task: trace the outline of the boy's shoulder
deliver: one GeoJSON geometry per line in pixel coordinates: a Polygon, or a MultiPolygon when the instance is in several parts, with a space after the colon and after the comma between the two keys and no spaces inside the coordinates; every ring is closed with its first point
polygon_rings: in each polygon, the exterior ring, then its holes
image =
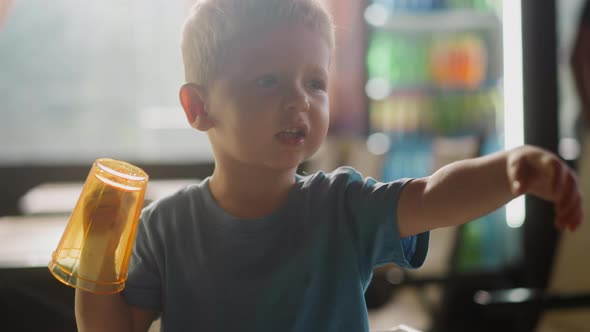
{"type": "Polygon", "coordinates": [[[319,195],[330,200],[330,197],[341,197],[341,194],[353,188],[359,189],[367,185],[372,185],[377,182],[371,178],[366,178],[358,171],[352,167],[348,166],[341,166],[329,172],[319,171],[315,172],[315,173],[299,177],[299,189],[304,193],[314,195],[319,195]]]}
{"type": "Polygon", "coordinates": [[[327,195],[326,197],[342,197],[342,195],[347,193],[355,195],[370,195],[374,192],[379,191],[385,191],[391,193],[398,193],[413,179],[409,178],[402,178],[391,181],[383,182],[369,176],[365,176],[354,168],[349,166],[341,166],[332,171],[327,173],[320,171],[304,177],[300,180],[301,186],[301,190],[315,193],[319,193],[327,195]]]}
{"type": "Polygon", "coordinates": [[[362,182],[367,179],[358,171],[352,167],[348,166],[342,166],[337,168],[330,172],[319,171],[309,175],[301,176],[300,181],[304,183],[304,187],[307,186],[314,186],[318,185],[323,186],[334,186],[345,185],[356,182],[362,182]]]}
{"type": "Polygon", "coordinates": [[[187,208],[187,204],[194,204],[195,200],[202,194],[203,181],[187,185],[170,194],[169,194],[147,203],[143,211],[144,214],[153,214],[154,212],[161,213],[165,213],[171,211],[179,211],[179,209],[187,208]]]}
{"type": "Polygon", "coordinates": [[[342,178],[363,178],[362,174],[352,167],[348,166],[340,166],[332,171],[328,172],[320,170],[311,174],[306,174],[298,177],[303,180],[307,182],[327,179],[342,178]]]}

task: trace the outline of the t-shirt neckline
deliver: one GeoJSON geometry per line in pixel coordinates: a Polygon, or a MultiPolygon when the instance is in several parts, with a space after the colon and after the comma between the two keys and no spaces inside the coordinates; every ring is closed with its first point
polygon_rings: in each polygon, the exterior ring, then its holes
{"type": "Polygon", "coordinates": [[[208,211],[208,215],[212,217],[211,220],[215,220],[215,223],[220,227],[226,227],[239,228],[245,230],[254,230],[271,227],[280,224],[281,217],[290,210],[293,203],[295,194],[301,186],[304,177],[296,174],[296,179],[285,200],[282,205],[269,214],[265,216],[257,218],[240,218],[231,214],[220,207],[210,191],[209,182],[210,184],[210,177],[205,178],[199,185],[203,194],[204,204],[208,211]]]}

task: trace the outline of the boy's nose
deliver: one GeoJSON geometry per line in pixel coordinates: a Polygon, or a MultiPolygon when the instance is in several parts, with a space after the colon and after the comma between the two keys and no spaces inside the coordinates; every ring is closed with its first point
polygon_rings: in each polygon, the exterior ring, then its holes
{"type": "Polygon", "coordinates": [[[286,100],[284,108],[289,111],[309,111],[310,107],[311,107],[310,102],[308,98],[305,94],[299,93],[291,95],[287,100],[286,100]]]}

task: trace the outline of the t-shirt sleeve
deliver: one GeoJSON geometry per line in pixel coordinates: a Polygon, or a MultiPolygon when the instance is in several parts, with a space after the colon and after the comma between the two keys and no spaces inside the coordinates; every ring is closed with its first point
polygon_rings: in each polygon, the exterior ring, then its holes
{"type": "Polygon", "coordinates": [[[160,311],[162,306],[161,275],[156,261],[157,257],[154,248],[157,247],[156,238],[155,234],[149,228],[149,219],[153,217],[152,212],[144,209],[139,222],[128,270],[128,277],[125,283],[125,287],[121,293],[125,301],[129,304],[133,306],[160,311]]]}
{"type": "Polygon", "coordinates": [[[428,250],[429,232],[403,238],[399,236],[397,221],[397,206],[402,189],[412,179],[402,179],[392,182],[382,183],[370,178],[363,179],[359,173],[353,170],[349,170],[349,181],[346,191],[345,197],[347,209],[352,216],[353,229],[356,233],[357,246],[363,271],[370,271],[377,266],[387,263],[393,263],[404,268],[418,268],[423,264],[428,250]]]}

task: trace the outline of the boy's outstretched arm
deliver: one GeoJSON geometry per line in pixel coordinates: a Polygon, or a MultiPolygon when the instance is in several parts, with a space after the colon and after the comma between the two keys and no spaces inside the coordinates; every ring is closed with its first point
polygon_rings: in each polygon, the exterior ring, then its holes
{"type": "Polygon", "coordinates": [[[574,173],[567,165],[551,152],[533,146],[523,146],[514,149],[477,158],[459,161],[443,167],[428,177],[412,180],[403,190],[397,207],[399,232],[402,237],[416,234],[436,228],[463,224],[493,211],[521,194],[531,194],[555,204],[556,216],[555,225],[561,229],[568,228],[573,231],[579,226],[583,217],[580,193],[574,173]]]}

